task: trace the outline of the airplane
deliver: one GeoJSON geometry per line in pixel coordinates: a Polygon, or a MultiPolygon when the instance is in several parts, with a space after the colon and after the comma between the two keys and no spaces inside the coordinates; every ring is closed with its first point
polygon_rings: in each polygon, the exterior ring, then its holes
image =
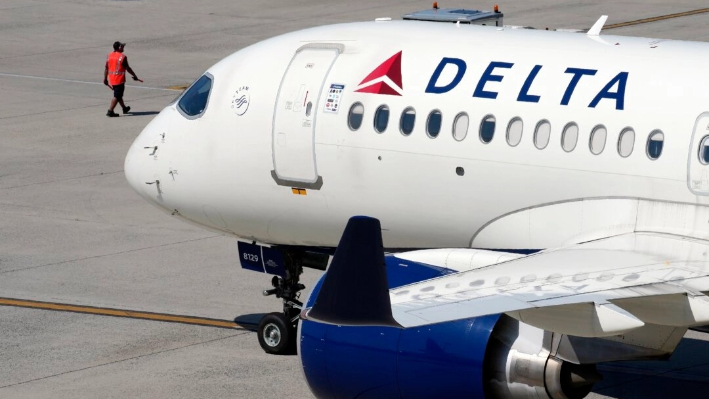
{"type": "Polygon", "coordinates": [[[211,67],[148,124],[129,149],[125,162],[126,179],[140,196],[175,218],[237,238],[241,267],[272,275],[272,288],[262,293],[283,299],[284,312],[266,315],[259,324],[258,341],[268,353],[288,353],[295,344],[309,388],[318,398],[436,398],[440,397],[573,399],[585,397],[600,378],[595,365],[605,361],[669,358],[687,330],[709,323],[709,43],[601,35],[605,16],[586,33],[517,29],[499,24],[479,25],[390,19],[318,27],[282,35],[240,50],[211,67]],[[300,301],[302,268],[327,270],[307,299],[300,301]]]}

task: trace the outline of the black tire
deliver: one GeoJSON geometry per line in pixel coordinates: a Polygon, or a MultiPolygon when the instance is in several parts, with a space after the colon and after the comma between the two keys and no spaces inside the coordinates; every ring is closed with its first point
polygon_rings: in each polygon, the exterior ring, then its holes
{"type": "Polygon", "coordinates": [[[259,323],[257,334],[259,343],[263,350],[267,353],[281,355],[291,354],[295,337],[295,333],[292,327],[288,321],[282,313],[274,312],[263,317],[259,323]]]}

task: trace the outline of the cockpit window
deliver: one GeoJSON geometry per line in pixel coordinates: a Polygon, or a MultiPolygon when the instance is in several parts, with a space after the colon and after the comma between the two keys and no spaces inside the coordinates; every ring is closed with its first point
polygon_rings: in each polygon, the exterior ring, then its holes
{"type": "Polygon", "coordinates": [[[210,92],[212,87],[213,79],[210,74],[205,74],[198,79],[182,96],[178,103],[178,109],[183,115],[189,119],[195,119],[201,116],[204,112],[207,106],[210,92]]]}

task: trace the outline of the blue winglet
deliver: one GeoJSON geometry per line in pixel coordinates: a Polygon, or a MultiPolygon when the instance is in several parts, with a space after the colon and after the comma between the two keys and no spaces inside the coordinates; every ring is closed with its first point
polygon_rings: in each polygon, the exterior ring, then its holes
{"type": "Polygon", "coordinates": [[[356,216],[349,220],[325,277],[319,293],[311,309],[307,314],[308,319],[330,324],[356,326],[382,326],[401,327],[394,319],[392,315],[380,223],[378,219],[364,216],[356,216]]]}

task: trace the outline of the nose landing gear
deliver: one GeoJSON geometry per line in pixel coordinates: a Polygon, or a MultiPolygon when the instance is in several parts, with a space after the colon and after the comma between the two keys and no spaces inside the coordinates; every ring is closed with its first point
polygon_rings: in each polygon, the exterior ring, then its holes
{"type": "Polygon", "coordinates": [[[274,288],[262,291],[264,296],[274,295],[283,300],[283,313],[276,312],[268,314],[261,319],[258,329],[258,336],[259,344],[266,353],[282,355],[295,353],[297,340],[297,326],[301,311],[303,307],[303,303],[299,301],[300,293],[306,287],[299,282],[303,271],[303,266],[325,271],[329,258],[328,254],[323,254],[294,249],[282,249],[285,270],[285,274],[273,276],[271,283],[274,288]]]}
{"type": "Polygon", "coordinates": [[[272,284],[274,288],[262,291],[264,296],[275,295],[283,300],[283,313],[276,312],[268,314],[261,319],[258,329],[258,337],[260,345],[265,352],[273,354],[291,354],[295,352],[297,336],[296,331],[302,304],[298,299],[300,295],[300,291],[304,289],[304,285],[299,283],[299,276],[302,272],[302,266],[292,276],[290,279],[285,279],[279,276],[272,277],[272,284]]]}

